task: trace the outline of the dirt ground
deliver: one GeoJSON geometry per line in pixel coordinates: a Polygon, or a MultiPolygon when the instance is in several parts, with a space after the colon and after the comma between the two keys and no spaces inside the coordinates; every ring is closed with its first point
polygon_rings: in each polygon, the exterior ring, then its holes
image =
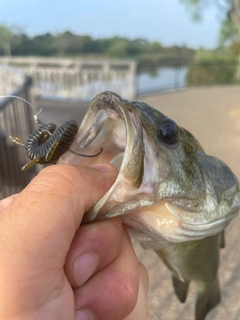
{"type": "MultiPolygon", "coordinates": [[[[177,124],[187,129],[192,132],[202,145],[206,152],[219,158],[229,165],[238,178],[240,179],[240,87],[234,86],[232,87],[219,87],[192,89],[185,90],[173,93],[168,93],[151,96],[146,96],[139,99],[158,109],[163,113],[175,120],[177,124]]],[[[149,306],[153,320],[189,320],[194,319],[195,289],[194,286],[190,286],[190,290],[186,304],[181,304],[174,294],[171,281],[170,273],[152,250],[144,250],[134,241],[134,245],[140,261],[142,261],[148,270],[150,280],[149,301],[149,306]]],[[[222,294],[222,301],[215,309],[210,312],[207,318],[209,320],[218,320],[222,319],[235,320],[240,320],[240,238],[238,230],[240,227],[240,217],[237,217],[228,227],[226,231],[226,248],[221,250],[219,277],[222,294]]],[[[49,122],[51,121],[59,123],[68,118],[81,119],[86,110],[88,103],[81,104],[77,103],[60,102],[56,104],[48,101],[38,101],[37,108],[44,106],[44,110],[41,115],[41,120],[49,122]]]]}

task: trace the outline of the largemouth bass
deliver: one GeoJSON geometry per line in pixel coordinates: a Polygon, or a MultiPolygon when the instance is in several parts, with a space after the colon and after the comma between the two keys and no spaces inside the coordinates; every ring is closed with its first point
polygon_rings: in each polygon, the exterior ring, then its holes
{"type": "Polygon", "coordinates": [[[202,148],[193,135],[157,110],[142,102],[124,100],[116,94],[111,92],[103,92],[93,100],[87,113],[71,146],[71,150],[62,155],[58,162],[86,165],[91,165],[104,162],[114,162],[122,156],[118,177],[113,186],[94,206],[84,217],[84,222],[96,221],[118,216],[131,233],[137,235],[145,247],[153,248],[172,273],[173,284],[175,292],[181,302],[185,301],[190,281],[195,282],[197,289],[197,298],[195,312],[195,320],[203,320],[209,311],[217,305],[220,300],[220,293],[218,281],[219,250],[224,244],[223,231],[229,223],[238,213],[240,205],[240,193],[239,182],[229,168],[221,160],[205,154],[202,148]],[[80,157],[76,154],[96,154],[98,157],[88,158],[80,157]]]}

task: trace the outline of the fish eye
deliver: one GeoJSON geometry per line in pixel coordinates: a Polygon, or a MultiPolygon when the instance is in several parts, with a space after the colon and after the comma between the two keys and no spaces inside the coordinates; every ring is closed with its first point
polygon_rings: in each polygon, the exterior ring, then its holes
{"type": "Polygon", "coordinates": [[[161,123],[159,130],[159,135],[161,140],[166,143],[171,145],[175,143],[179,140],[179,130],[177,124],[172,120],[168,118],[164,118],[161,123]]]}

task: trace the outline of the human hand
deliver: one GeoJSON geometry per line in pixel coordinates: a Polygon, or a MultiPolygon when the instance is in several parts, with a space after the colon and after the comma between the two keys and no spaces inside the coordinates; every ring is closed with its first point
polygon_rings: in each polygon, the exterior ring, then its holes
{"type": "Polygon", "coordinates": [[[119,219],[115,218],[101,222],[80,226],[83,215],[110,187],[116,178],[117,173],[113,166],[107,165],[99,165],[98,169],[68,165],[55,165],[44,169],[20,194],[0,201],[0,319],[5,320],[35,320],[39,319],[52,320],[84,320],[88,319],[111,320],[145,320],[147,316],[147,294],[148,280],[145,268],[138,261],[132,248],[130,240],[119,219]]]}

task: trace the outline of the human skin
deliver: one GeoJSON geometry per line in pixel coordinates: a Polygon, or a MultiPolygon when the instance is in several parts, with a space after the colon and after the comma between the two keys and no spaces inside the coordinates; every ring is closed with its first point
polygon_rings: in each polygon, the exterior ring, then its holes
{"type": "Polygon", "coordinates": [[[118,218],[80,226],[83,215],[110,187],[116,179],[117,171],[114,167],[108,164],[104,164],[93,167],[84,167],[69,165],[56,165],[45,168],[39,174],[21,193],[0,201],[0,320],[36,320],[40,319],[53,320],[84,320],[88,319],[101,320],[144,320],[148,319],[147,298],[148,278],[145,268],[138,262],[127,233],[118,218]]]}

